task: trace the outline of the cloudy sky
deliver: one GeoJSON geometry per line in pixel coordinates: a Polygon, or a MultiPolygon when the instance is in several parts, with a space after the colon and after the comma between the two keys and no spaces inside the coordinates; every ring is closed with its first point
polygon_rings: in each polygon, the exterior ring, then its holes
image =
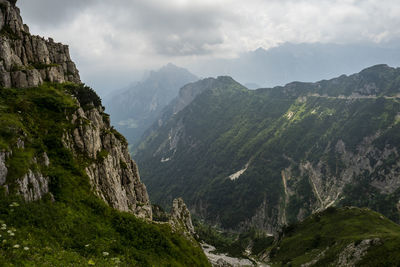
{"type": "Polygon", "coordinates": [[[169,62],[188,67],[197,62],[217,58],[233,58],[244,52],[254,50],[260,47],[267,49],[286,42],[297,43],[335,43],[342,44],[369,43],[384,45],[400,41],[400,6],[397,0],[249,0],[245,1],[233,0],[153,0],[19,0],[17,4],[20,8],[24,20],[30,27],[31,33],[52,37],[56,40],[70,45],[71,54],[81,72],[82,80],[102,92],[114,88],[118,89],[138,79],[144,70],[155,69],[169,62]]]}

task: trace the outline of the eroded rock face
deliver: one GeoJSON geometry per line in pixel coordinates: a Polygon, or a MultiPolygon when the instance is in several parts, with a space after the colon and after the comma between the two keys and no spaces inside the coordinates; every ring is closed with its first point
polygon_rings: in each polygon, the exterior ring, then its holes
{"type": "Polygon", "coordinates": [[[35,201],[41,199],[45,194],[49,193],[48,178],[43,176],[40,172],[34,172],[30,170],[29,170],[27,174],[24,175],[21,179],[17,180],[17,185],[18,183],[19,187],[18,193],[23,196],[26,201],[35,201]]]}
{"type": "Polygon", "coordinates": [[[185,233],[191,236],[195,236],[195,231],[192,223],[191,216],[191,215],[187,207],[182,198],[176,198],[178,199],[174,199],[172,208],[171,212],[171,216],[170,223],[174,229],[178,229],[181,228],[184,232],[185,233]]]}
{"type": "Polygon", "coordinates": [[[24,24],[20,15],[20,10],[15,5],[15,1],[0,0],[0,86],[5,87],[14,87],[18,88],[33,87],[41,84],[45,81],[56,82],[64,82],[68,81],[77,83],[81,83],[79,73],[75,65],[70,58],[68,46],[60,43],[56,43],[50,38],[47,40],[38,36],[32,36],[29,32],[28,26],[24,24]]]}
{"type": "MultiPolygon", "coordinates": [[[[152,219],[151,207],[145,185],[141,182],[136,164],[130,157],[125,139],[111,127],[108,117],[104,114],[101,106],[82,109],[77,100],[78,108],[69,120],[75,125],[74,129],[64,133],[63,143],[77,155],[84,156],[90,163],[86,168],[86,172],[89,177],[95,193],[113,208],[123,211],[130,212],[141,218],[152,219]]],[[[28,26],[24,25],[19,10],[15,5],[16,1],[7,0],[0,0],[0,87],[13,87],[20,88],[37,86],[46,81],[61,83],[66,82],[81,83],[79,73],[70,57],[68,46],[54,42],[52,38],[46,39],[30,35],[28,26]]],[[[41,199],[45,194],[49,193],[48,178],[43,176],[39,170],[29,170],[24,176],[16,180],[17,192],[27,201],[33,201],[41,199]]],[[[6,160],[11,152],[0,152],[0,185],[7,187],[7,171],[6,160]]],[[[37,166],[48,167],[51,163],[46,153],[41,156],[32,160],[37,166]]],[[[24,149],[24,137],[21,137],[15,147],[19,149],[24,149]]]]}
{"type": "Polygon", "coordinates": [[[94,190],[98,196],[111,206],[119,210],[133,213],[138,217],[152,220],[152,212],[150,203],[146,188],[140,180],[138,169],[136,163],[131,159],[125,139],[117,133],[110,125],[109,119],[104,115],[101,107],[93,108],[85,111],[80,107],[71,118],[72,123],[76,125],[76,127],[72,134],[66,134],[64,138],[64,144],[70,149],[76,153],[81,153],[86,155],[94,161],[85,169],[89,177],[94,190]]]}
{"type": "Polygon", "coordinates": [[[376,239],[367,239],[363,240],[357,244],[356,243],[352,243],[350,244],[339,254],[337,262],[337,266],[349,266],[347,267],[355,266],[357,265],[357,261],[358,263],[366,253],[367,255],[367,250],[372,246],[380,244],[381,242],[379,238],[374,238],[376,239]]]}
{"type": "Polygon", "coordinates": [[[0,152],[0,185],[1,185],[5,184],[7,175],[8,174],[8,170],[5,163],[7,155],[7,153],[5,152],[0,152]]]}

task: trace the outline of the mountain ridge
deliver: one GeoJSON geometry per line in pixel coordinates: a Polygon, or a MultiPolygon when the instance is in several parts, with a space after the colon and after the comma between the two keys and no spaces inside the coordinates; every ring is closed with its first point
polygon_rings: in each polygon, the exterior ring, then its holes
{"type": "Polygon", "coordinates": [[[379,65],[364,70],[357,74],[314,83],[290,83],[283,87],[226,92],[219,95],[207,90],[200,94],[188,105],[151,134],[138,148],[135,157],[142,167],[142,176],[154,201],[166,204],[178,191],[183,196],[191,211],[213,224],[220,223],[223,227],[237,229],[255,227],[274,233],[285,223],[302,219],[313,211],[334,205],[361,205],[369,201],[367,205],[398,221],[399,213],[396,209],[397,162],[388,160],[397,156],[397,117],[400,112],[398,101],[400,69],[391,68],[385,65],[379,65]],[[364,190],[370,199],[363,202],[361,195],[355,200],[352,191],[361,186],[363,180],[370,188],[364,190]],[[378,178],[381,169],[394,174],[383,178],[378,178]],[[390,184],[395,187],[388,193],[384,188],[390,184]]]}
{"type": "Polygon", "coordinates": [[[195,75],[191,74],[187,69],[181,68],[170,63],[156,71],[151,71],[142,81],[119,93],[105,100],[105,104],[111,115],[113,123],[128,139],[129,143],[133,145],[141,137],[143,133],[156,119],[162,110],[177,94],[179,89],[184,85],[198,79],[195,75]]]}

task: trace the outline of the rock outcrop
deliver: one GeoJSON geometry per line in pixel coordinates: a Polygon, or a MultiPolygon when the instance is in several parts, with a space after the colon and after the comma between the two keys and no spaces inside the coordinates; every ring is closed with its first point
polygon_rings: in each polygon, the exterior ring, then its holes
{"type": "Polygon", "coordinates": [[[23,23],[18,7],[15,6],[16,1],[4,0],[0,0],[0,87],[14,87],[18,88],[33,87],[41,84],[45,81],[56,82],[64,82],[68,81],[76,83],[80,83],[80,78],[79,73],[75,65],[70,58],[68,46],[63,44],[54,42],[50,37],[47,41],[42,37],[30,35],[29,27],[23,23]]]}
{"type": "Polygon", "coordinates": [[[7,176],[8,170],[5,163],[6,161],[7,156],[8,158],[8,153],[4,152],[0,152],[0,184],[4,184],[6,182],[6,178],[7,176]]]}
{"type": "Polygon", "coordinates": [[[176,198],[178,199],[174,199],[172,208],[171,213],[171,217],[169,223],[171,224],[172,228],[176,230],[178,229],[182,229],[184,234],[188,236],[194,236],[195,232],[194,227],[192,223],[191,215],[187,207],[182,198],[176,198]]]}
{"type": "Polygon", "coordinates": [[[355,243],[351,243],[339,254],[337,262],[337,266],[345,266],[352,267],[357,265],[357,264],[367,252],[370,247],[376,245],[381,244],[381,240],[378,238],[374,238],[376,239],[367,239],[360,241],[362,242],[355,243]]]}
{"type": "MultiPolygon", "coordinates": [[[[38,168],[37,170],[28,169],[27,173],[21,177],[16,180],[16,193],[20,195],[27,201],[33,201],[41,199],[45,195],[49,192],[49,182],[48,178],[43,175],[38,168]]],[[[0,186],[4,186],[6,193],[9,193],[8,190],[10,184],[7,180],[7,176],[9,172],[7,166],[7,160],[13,156],[12,151],[7,152],[3,150],[0,154],[0,186]]],[[[46,153],[45,152],[40,160],[35,157],[31,161],[38,166],[48,167],[50,163],[46,153]]],[[[23,141],[19,138],[16,146],[19,149],[24,149],[23,141]]]]}
{"type": "MultiPolygon", "coordinates": [[[[66,111],[67,119],[74,127],[65,131],[62,141],[65,147],[69,148],[76,156],[83,159],[87,165],[85,170],[90,180],[94,192],[102,199],[112,207],[121,211],[131,212],[138,217],[152,220],[151,206],[145,185],[140,180],[137,166],[130,156],[125,138],[111,127],[108,115],[104,114],[102,104],[90,105],[85,104],[83,109],[75,94],[69,97],[76,98],[77,109],[73,114],[66,111]]],[[[0,0],[0,87],[11,87],[22,88],[38,86],[45,81],[60,83],[69,82],[77,84],[81,83],[78,71],[69,54],[68,46],[55,42],[50,38],[46,40],[40,37],[30,35],[28,25],[23,24],[19,9],[15,5],[16,1],[0,0]]],[[[24,150],[24,143],[25,137],[21,136],[16,144],[9,145],[10,151],[0,151],[0,184],[8,189],[11,182],[18,193],[27,201],[33,201],[41,199],[46,193],[51,193],[49,189],[49,179],[41,173],[41,168],[47,168],[51,163],[46,153],[39,159],[32,158],[30,163],[36,168],[29,168],[25,174],[14,180],[7,181],[7,176],[10,172],[7,168],[7,159],[11,157],[14,149],[24,150]]]]}
{"type": "Polygon", "coordinates": [[[18,193],[23,196],[26,201],[35,201],[41,199],[45,194],[49,193],[48,178],[43,176],[40,172],[34,172],[31,170],[29,170],[28,173],[18,180],[17,183],[19,186],[19,191],[18,193]]]}
{"type": "Polygon", "coordinates": [[[103,112],[102,107],[94,107],[85,111],[80,106],[72,116],[71,121],[76,127],[71,133],[66,133],[64,137],[64,144],[76,154],[83,154],[92,159],[92,163],[86,168],[86,172],[89,177],[94,190],[98,196],[111,206],[122,211],[132,212],[141,218],[151,219],[152,215],[151,206],[145,185],[140,181],[138,169],[136,163],[131,159],[125,138],[113,129],[108,118],[103,112]]]}

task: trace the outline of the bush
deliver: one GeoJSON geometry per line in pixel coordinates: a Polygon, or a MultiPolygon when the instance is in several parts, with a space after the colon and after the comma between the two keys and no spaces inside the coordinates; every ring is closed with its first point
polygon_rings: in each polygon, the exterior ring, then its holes
{"type": "Polygon", "coordinates": [[[97,94],[92,88],[83,84],[78,85],[74,84],[68,84],[70,85],[66,85],[66,88],[77,98],[80,103],[81,107],[85,109],[89,109],[92,105],[95,107],[101,107],[102,105],[100,97],[97,94]]]}

